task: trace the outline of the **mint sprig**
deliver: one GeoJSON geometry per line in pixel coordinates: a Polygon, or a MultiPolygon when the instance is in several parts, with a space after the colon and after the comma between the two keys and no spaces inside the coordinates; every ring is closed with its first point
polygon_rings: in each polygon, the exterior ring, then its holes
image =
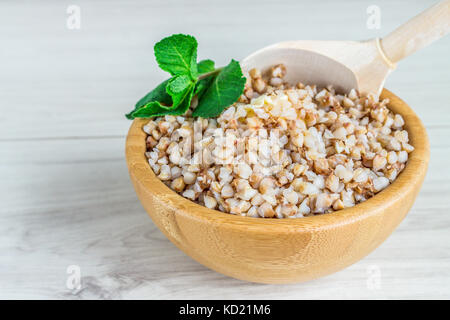
{"type": "Polygon", "coordinates": [[[193,117],[204,117],[202,118],[217,117],[223,111],[225,106],[229,106],[235,102],[243,92],[246,79],[243,75],[238,61],[232,60],[228,65],[221,70],[208,86],[205,93],[201,97],[197,106],[193,113],[193,117]]]}
{"type": "Polygon", "coordinates": [[[192,116],[205,118],[218,116],[223,110],[238,100],[244,89],[245,81],[238,61],[232,60],[226,67],[216,69],[212,60],[203,60],[197,63],[197,42],[195,38],[188,35],[177,34],[166,38],[157,43],[154,48],[155,56],[160,68],[170,73],[172,77],[160,84],[137,102],[133,111],[126,115],[127,119],[142,118],[147,118],[166,115],[182,115],[189,109],[193,97],[197,94],[198,104],[192,116]]]}
{"type": "Polygon", "coordinates": [[[182,102],[190,93],[194,87],[196,82],[190,79],[188,75],[183,74],[181,75],[175,76],[168,81],[166,88],[166,92],[171,96],[172,100],[172,108],[178,107],[182,102]]]}
{"type": "Polygon", "coordinates": [[[215,66],[214,61],[210,60],[211,59],[207,59],[199,62],[198,61],[197,67],[198,73],[202,74],[211,72],[215,70],[215,66]]]}
{"type": "Polygon", "coordinates": [[[192,79],[196,79],[198,74],[197,71],[197,42],[195,38],[188,35],[176,34],[163,39],[154,45],[154,53],[158,64],[161,69],[168,72],[172,75],[180,75],[189,74],[192,79]]]}

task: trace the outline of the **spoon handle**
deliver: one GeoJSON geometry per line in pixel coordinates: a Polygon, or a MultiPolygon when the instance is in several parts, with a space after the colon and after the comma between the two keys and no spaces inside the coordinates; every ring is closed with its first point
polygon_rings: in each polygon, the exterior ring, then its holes
{"type": "Polygon", "coordinates": [[[436,40],[446,35],[450,30],[450,0],[445,0],[436,4],[410,20],[382,39],[381,45],[386,56],[394,63],[395,63],[436,40]]]}

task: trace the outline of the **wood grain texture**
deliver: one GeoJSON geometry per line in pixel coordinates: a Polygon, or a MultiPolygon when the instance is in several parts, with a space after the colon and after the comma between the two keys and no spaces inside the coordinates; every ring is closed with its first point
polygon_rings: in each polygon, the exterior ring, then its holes
{"type": "Polygon", "coordinates": [[[131,179],[141,203],[161,231],[178,247],[197,261],[214,270],[238,279],[263,283],[286,283],[306,281],[335,272],[359,260],[368,254],[386,239],[403,219],[411,207],[419,191],[426,174],[429,158],[429,143],[424,126],[409,106],[385,88],[381,97],[390,99],[389,108],[404,117],[411,144],[416,148],[410,155],[407,165],[404,170],[390,186],[369,200],[350,208],[335,213],[296,219],[257,219],[227,214],[201,206],[184,198],[164,185],[153,173],[145,156],[147,135],[141,129],[149,120],[135,119],[131,127],[126,141],[126,157],[131,179]]]}
{"type": "Polygon", "coordinates": [[[450,80],[450,40],[448,36],[402,61],[387,81],[387,87],[409,104],[425,125],[429,136],[431,155],[429,169],[421,191],[408,215],[390,237],[368,256],[337,273],[301,284],[265,285],[239,281],[210,270],[190,258],[172,244],[151,221],[137,198],[129,177],[124,155],[125,137],[130,124],[123,116],[148,89],[163,80],[166,75],[158,70],[150,49],[154,43],[170,33],[181,32],[194,34],[199,42],[199,59],[213,58],[218,65],[228,64],[230,58],[241,59],[258,49],[275,42],[302,39],[335,40],[358,40],[384,36],[403,22],[434,4],[434,0],[407,1],[400,0],[296,1],[221,1],[135,0],[99,1],[79,0],[73,2],[4,0],[0,2],[1,29],[0,75],[0,298],[57,299],[294,299],[435,299],[450,298],[450,172],[447,168],[450,157],[450,115],[448,108],[450,80]],[[71,3],[81,7],[81,30],[66,29],[67,7],[71,3]],[[66,287],[68,265],[80,265],[82,289],[73,291],[66,287]],[[375,3],[381,9],[381,29],[366,29],[367,8],[375,3]]]}

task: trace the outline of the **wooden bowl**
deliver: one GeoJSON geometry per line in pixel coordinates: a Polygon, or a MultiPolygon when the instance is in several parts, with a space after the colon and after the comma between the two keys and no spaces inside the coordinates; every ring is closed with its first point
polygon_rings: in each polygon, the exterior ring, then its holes
{"type": "Polygon", "coordinates": [[[424,126],[416,115],[408,105],[389,91],[384,89],[381,98],[390,98],[390,110],[402,115],[410,138],[410,143],[415,147],[404,170],[391,185],[370,199],[353,207],[329,214],[293,219],[261,219],[232,215],[209,209],[184,198],[170,189],[155,176],[145,157],[146,146],[144,133],[141,127],[149,121],[140,119],[134,120],[129,131],[126,143],[126,158],[131,178],[138,196],[144,207],[158,228],[179,248],[198,262],[216,271],[235,278],[259,283],[288,283],[305,281],[333,273],[358,261],[380,245],[392,232],[406,215],[415,200],[425,176],[429,159],[429,144],[424,126]]]}

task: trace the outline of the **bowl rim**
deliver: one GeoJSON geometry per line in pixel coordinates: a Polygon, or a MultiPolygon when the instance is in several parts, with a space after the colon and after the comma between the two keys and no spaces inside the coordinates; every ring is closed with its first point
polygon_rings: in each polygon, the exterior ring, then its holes
{"type": "Polygon", "coordinates": [[[353,223],[371,216],[380,214],[395,203],[414,191],[422,182],[427,170],[429,158],[429,142],[425,128],[421,121],[411,108],[402,100],[387,89],[383,89],[379,99],[390,99],[388,106],[390,110],[401,115],[405,122],[404,129],[408,131],[410,143],[416,149],[409,154],[409,159],[404,169],[394,181],[388,187],[369,199],[352,207],[325,214],[300,218],[270,219],[261,219],[231,214],[208,208],[187,199],[172,190],[156,177],[145,156],[146,146],[145,139],[147,135],[142,129],[149,119],[135,119],[131,125],[126,140],[126,159],[131,179],[140,185],[144,191],[164,201],[164,205],[171,208],[175,214],[187,218],[219,224],[223,227],[241,227],[249,231],[279,232],[289,226],[297,231],[309,232],[313,229],[321,229],[334,228],[343,224],[353,223]]]}

